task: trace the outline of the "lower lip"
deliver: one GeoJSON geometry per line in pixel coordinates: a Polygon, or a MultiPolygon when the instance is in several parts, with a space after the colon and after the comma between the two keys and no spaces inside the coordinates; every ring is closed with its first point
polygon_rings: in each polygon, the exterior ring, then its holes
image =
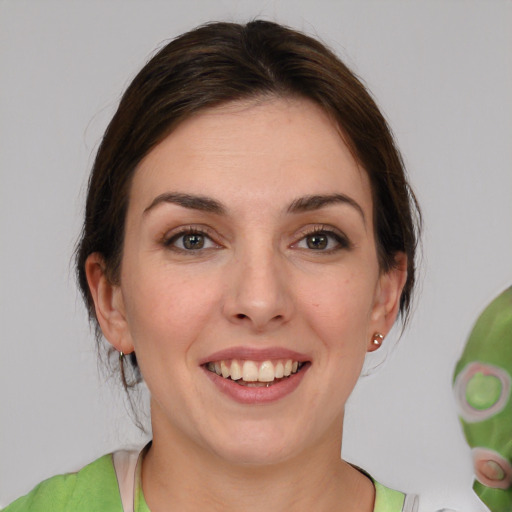
{"type": "Polygon", "coordinates": [[[248,404],[263,404],[277,401],[292,393],[299,385],[306,372],[309,368],[310,364],[306,362],[300,371],[269,386],[253,387],[249,387],[238,384],[234,381],[222,377],[204,368],[206,374],[219,390],[223,393],[239,403],[248,404]]]}

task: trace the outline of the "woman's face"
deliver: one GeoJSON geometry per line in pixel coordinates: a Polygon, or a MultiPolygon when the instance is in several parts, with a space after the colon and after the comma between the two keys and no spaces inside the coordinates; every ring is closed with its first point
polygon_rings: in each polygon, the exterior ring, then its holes
{"type": "Polygon", "coordinates": [[[345,403],[356,382],[374,331],[387,332],[395,318],[397,302],[405,272],[379,273],[374,234],[371,190],[366,172],[358,166],[332,121],[315,105],[305,100],[275,100],[256,103],[235,103],[201,113],[180,124],[176,130],[148,154],[136,170],[129,200],[120,284],[110,289],[111,316],[99,315],[106,336],[119,350],[136,352],[140,368],[151,393],[153,433],[193,446],[232,462],[259,464],[285,460],[302,452],[340,438],[345,403]]]}

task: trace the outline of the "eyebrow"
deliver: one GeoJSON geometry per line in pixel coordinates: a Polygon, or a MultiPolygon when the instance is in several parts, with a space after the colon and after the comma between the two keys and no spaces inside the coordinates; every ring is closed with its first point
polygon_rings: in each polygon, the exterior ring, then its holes
{"type": "Polygon", "coordinates": [[[361,216],[366,225],[366,220],[364,212],[360,205],[355,200],[348,196],[343,194],[330,194],[328,195],[312,195],[301,197],[293,201],[288,208],[288,213],[298,213],[317,210],[332,204],[346,204],[354,208],[361,216]]]}
{"type": "Polygon", "coordinates": [[[176,204],[185,208],[203,211],[222,215],[226,213],[225,209],[221,203],[213,199],[207,197],[180,193],[174,193],[170,192],[161,194],[155,198],[149,206],[144,210],[144,214],[147,213],[158,205],[164,203],[169,203],[176,204]]]}
{"type": "MultiPolygon", "coordinates": [[[[176,204],[185,208],[213,213],[219,215],[226,215],[226,209],[221,203],[214,199],[208,197],[183,193],[167,192],[157,196],[148,207],[144,210],[144,214],[146,214],[160,204],[165,203],[176,204]]],[[[346,204],[354,208],[361,216],[365,224],[366,222],[364,211],[356,201],[347,195],[338,194],[315,195],[304,196],[296,199],[291,203],[287,209],[287,213],[299,213],[317,210],[332,204],[346,204]]]]}

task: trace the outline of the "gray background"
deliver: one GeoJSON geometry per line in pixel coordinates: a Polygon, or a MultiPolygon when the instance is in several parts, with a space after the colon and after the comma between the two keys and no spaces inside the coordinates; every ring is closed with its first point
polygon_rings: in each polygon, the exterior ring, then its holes
{"type": "Polygon", "coordinates": [[[360,381],[348,407],[343,454],[388,485],[422,493],[433,507],[447,506],[468,512],[484,510],[471,492],[472,472],[451,393],[451,374],[473,321],[487,302],[512,282],[512,3],[508,1],[272,1],[260,2],[191,0],[184,1],[0,1],[0,413],[0,503],[5,504],[51,474],[76,469],[100,454],[144,439],[128,419],[121,392],[98,371],[94,345],[74,282],[70,259],[79,229],[87,176],[97,145],[124,87],[159,43],[210,19],[244,21],[256,16],[275,19],[321,37],[367,82],[393,127],[424,211],[426,226],[419,301],[410,326],[382,368],[360,381]]]}

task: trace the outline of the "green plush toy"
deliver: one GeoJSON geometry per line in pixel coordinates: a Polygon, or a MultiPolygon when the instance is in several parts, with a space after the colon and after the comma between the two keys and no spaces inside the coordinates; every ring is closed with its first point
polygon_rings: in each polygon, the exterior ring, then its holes
{"type": "Polygon", "coordinates": [[[454,390],[459,409],[459,414],[467,441],[471,448],[476,479],[472,488],[492,512],[512,512],[512,398],[511,394],[512,372],[512,286],[491,302],[479,317],[470,335],[463,353],[455,368],[454,381],[454,390]]]}

